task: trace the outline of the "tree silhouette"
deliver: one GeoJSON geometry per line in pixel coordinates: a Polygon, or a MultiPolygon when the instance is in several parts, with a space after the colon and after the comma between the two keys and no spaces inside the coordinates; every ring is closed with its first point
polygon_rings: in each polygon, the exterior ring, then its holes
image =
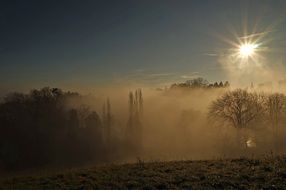
{"type": "Polygon", "coordinates": [[[216,82],[215,81],[214,86],[215,88],[219,87],[218,83],[216,82]]]}
{"type": "Polygon", "coordinates": [[[112,137],[111,133],[113,120],[111,112],[111,106],[109,98],[108,97],[105,104],[104,102],[103,109],[103,126],[105,135],[105,139],[107,146],[110,146],[112,142],[111,141],[112,137]]]}
{"type": "Polygon", "coordinates": [[[286,112],[286,96],[283,94],[277,93],[273,93],[275,94],[270,94],[266,99],[266,111],[268,115],[269,120],[273,130],[274,137],[276,137],[278,132],[278,127],[286,112]]]}
{"type": "Polygon", "coordinates": [[[205,79],[201,77],[196,78],[191,80],[186,81],[186,85],[187,83],[190,87],[195,88],[207,87],[207,86],[209,82],[205,79]]]}
{"type": "MultiPolygon", "coordinates": [[[[97,160],[104,157],[101,154],[104,145],[101,139],[102,133],[102,126],[100,118],[97,113],[86,106],[70,106],[69,103],[72,99],[78,101],[82,98],[78,93],[70,92],[64,92],[57,88],[52,88],[46,87],[39,90],[35,89],[28,94],[14,93],[7,95],[0,104],[0,167],[7,169],[15,169],[39,167],[56,163],[68,164],[73,163],[77,163],[89,160],[97,160]]],[[[108,103],[108,116],[110,119],[110,103],[108,103]]]]}
{"type": "Polygon", "coordinates": [[[258,95],[253,93],[253,94],[249,93],[245,90],[238,89],[238,90],[226,92],[223,96],[212,102],[212,103],[209,109],[209,117],[224,123],[226,123],[236,128],[244,128],[249,127],[250,124],[261,115],[263,114],[263,98],[258,95]]]}
{"type": "Polygon", "coordinates": [[[243,129],[252,127],[257,126],[257,123],[260,122],[264,112],[263,106],[264,102],[264,97],[255,93],[249,93],[245,90],[238,89],[236,90],[227,92],[217,99],[211,103],[209,110],[208,117],[213,123],[221,125],[224,124],[231,126],[235,128],[237,133],[236,142],[239,147],[246,147],[247,140],[243,129]],[[240,146],[243,144],[245,146],[240,146]]]}
{"type": "Polygon", "coordinates": [[[173,84],[170,86],[170,90],[175,89],[197,89],[201,88],[206,89],[206,88],[210,89],[215,88],[226,88],[230,86],[229,82],[227,80],[224,84],[222,81],[220,83],[216,82],[212,84],[213,83],[209,83],[206,79],[199,77],[194,79],[190,80],[185,81],[187,82],[181,83],[173,84]]]}
{"type": "Polygon", "coordinates": [[[224,83],[224,87],[229,87],[230,85],[228,81],[227,81],[224,83]]]}
{"type": "Polygon", "coordinates": [[[141,89],[136,89],[134,94],[133,96],[133,92],[130,92],[129,95],[129,116],[127,124],[127,130],[126,132],[128,141],[129,141],[131,146],[133,146],[133,150],[139,151],[141,146],[142,146],[142,127],[141,118],[143,114],[143,97],[141,89]]]}

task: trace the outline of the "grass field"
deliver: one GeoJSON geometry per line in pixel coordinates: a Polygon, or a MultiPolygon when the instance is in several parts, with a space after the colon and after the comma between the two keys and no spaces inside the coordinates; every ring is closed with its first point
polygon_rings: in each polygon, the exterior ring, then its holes
{"type": "Polygon", "coordinates": [[[97,166],[88,168],[76,169],[52,174],[30,175],[23,176],[5,177],[1,179],[1,189],[286,189],[286,157],[266,157],[262,159],[247,159],[243,158],[237,159],[224,159],[196,161],[182,161],[160,162],[153,162],[145,163],[139,160],[137,163],[131,164],[111,165],[97,166]]]}

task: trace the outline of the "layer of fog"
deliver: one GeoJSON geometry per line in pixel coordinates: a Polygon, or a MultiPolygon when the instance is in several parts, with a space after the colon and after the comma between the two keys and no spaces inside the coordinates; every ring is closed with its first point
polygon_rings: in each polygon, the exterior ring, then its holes
{"type": "MultiPolygon", "coordinates": [[[[144,113],[141,119],[141,123],[143,127],[142,134],[142,147],[134,154],[127,155],[123,160],[112,160],[115,161],[133,161],[139,158],[146,160],[165,160],[188,159],[209,159],[225,157],[256,156],[267,154],[273,150],[272,138],[269,129],[261,130],[245,129],[240,131],[246,134],[247,140],[241,144],[241,147],[237,147],[236,143],[237,137],[237,129],[226,125],[216,126],[209,122],[207,115],[209,107],[212,101],[219,97],[225,92],[231,89],[197,89],[187,90],[159,91],[148,89],[142,89],[143,93],[144,107],[144,113]]],[[[84,103],[95,109],[99,114],[102,113],[102,106],[108,97],[111,103],[111,108],[114,121],[112,129],[119,138],[124,139],[127,132],[127,123],[129,115],[128,104],[128,89],[123,90],[112,88],[99,95],[94,94],[84,98],[84,103]]]]}

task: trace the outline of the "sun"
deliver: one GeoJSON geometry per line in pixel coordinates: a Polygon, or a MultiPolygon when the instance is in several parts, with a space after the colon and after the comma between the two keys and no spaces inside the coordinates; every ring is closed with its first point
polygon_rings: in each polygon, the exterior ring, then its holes
{"type": "Polygon", "coordinates": [[[258,46],[258,44],[247,43],[245,44],[241,44],[239,47],[239,52],[240,56],[246,58],[254,55],[256,50],[258,46]]]}

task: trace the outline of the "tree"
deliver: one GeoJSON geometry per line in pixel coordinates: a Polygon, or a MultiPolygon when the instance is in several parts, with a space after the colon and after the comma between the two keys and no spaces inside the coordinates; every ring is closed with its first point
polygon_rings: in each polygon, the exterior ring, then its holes
{"type": "Polygon", "coordinates": [[[219,87],[218,83],[216,81],[213,86],[216,88],[219,87]]]}
{"type": "Polygon", "coordinates": [[[139,89],[138,92],[138,97],[139,101],[138,99],[139,103],[138,101],[139,105],[138,104],[139,107],[139,113],[142,118],[143,112],[143,97],[141,89],[139,89]]]}
{"type": "Polygon", "coordinates": [[[111,106],[109,98],[108,97],[105,104],[104,102],[103,109],[103,115],[102,117],[104,130],[106,143],[109,145],[111,144],[111,131],[113,120],[111,112],[111,106]]]}
{"type": "Polygon", "coordinates": [[[286,96],[283,94],[278,93],[274,93],[274,94],[269,95],[266,100],[266,112],[268,115],[268,117],[272,127],[274,136],[278,135],[277,134],[278,126],[280,123],[282,118],[285,113],[286,109],[286,96]]]}
{"type": "Polygon", "coordinates": [[[250,88],[252,91],[254,89],[254,85],[252,81],[251,83],[250,88]]]}
{"type": "Polygon", "coordinates": [[[85,121],[86,125],[84,125],[88,128],[99,128],[97,129],[101,128],[101,121],[99,115],[94,111],[92,111],[85,119],[85,121]]]}
{"type": "Polygon", "coordinates": [[[68,119],[67,123],[68,127],[68,134],[72,136],[76,135],[75,134],[76,129],[79,128],[79,120],[77,110],[73,109],[72,109],[68,111],[68,119]]]}
{"type": "Polygon", "coordinates": [[[209,117],[214,119],[228,124],[236,128],[245,128],[250,126],[251,122],[255,121],[263,112],[263,108],[262,103],[263,99],[260,95],[253,93],[249,93],[245,90],[238,89],[238,90],[226,92],[223,96],[212,102],[212,103],[209,109],[209,117]]]}
{"type": "Polygon", "coordinates": [[[209,83],[207,80],[201,77],[196,78],[191,80],[186,81],[186,85],[187,83],[190,87],[194,88],[207,87],[209,83]]]}
{"type": "Polygon", "coordinates": [[[227,81],[224,83],[224,87],[229,87],[230,85],[228,81],[227,81]]]}
{"type": "MultiPolygon", "coordinates": [[[[105,156],[101,154],[104,147],[101,137],[101,133],[102,123],[97,113],[86,106],[71,105],[69,100],[80,100],[81,96],[77,93],[69,92],[64,92],[57,88],[53,88],[45,87],[46,88],[32,90],[29,94],[14,93],[7,96],[0,104],[0,158],[1,168],[10,169],[31,168],[50,164],[61,163],[67,164],[80,162],[90,160],[100,159],[105,156]]],[[[111,107],[108,100],[107,107],[109,115],[111,107]]]]}
{"type": "Polygon", "coordinates": [[[129,118],[127,124],[127,132],[126,130],[127,139],[132,147],[131,149],[135,150],[133,151],[138,151],[140,148],[142,144],[142,129],[141,118],[143,114],[143,97],[141,89],[137,89],[134,94],[131,91],[129,94],[129,118]]]}
{"type": "Polygon", "coordinates": [[[210,119],[216,123],[229,125],[235,128],[237,133],[236,142],[239,147],[243,146],[246,147],[247,139],[245,135],[245,130],[241,130],[243,129],[258,126],[257,123],[263,114],[264,112],[263,107],[263,103],[264,97],[258,94],[254,93],[249,93],[245,90],[237,89],[238,90],[226,92],[223,96],[212,102],[211,106],[210,106],[208,115],[210,119]]]}

